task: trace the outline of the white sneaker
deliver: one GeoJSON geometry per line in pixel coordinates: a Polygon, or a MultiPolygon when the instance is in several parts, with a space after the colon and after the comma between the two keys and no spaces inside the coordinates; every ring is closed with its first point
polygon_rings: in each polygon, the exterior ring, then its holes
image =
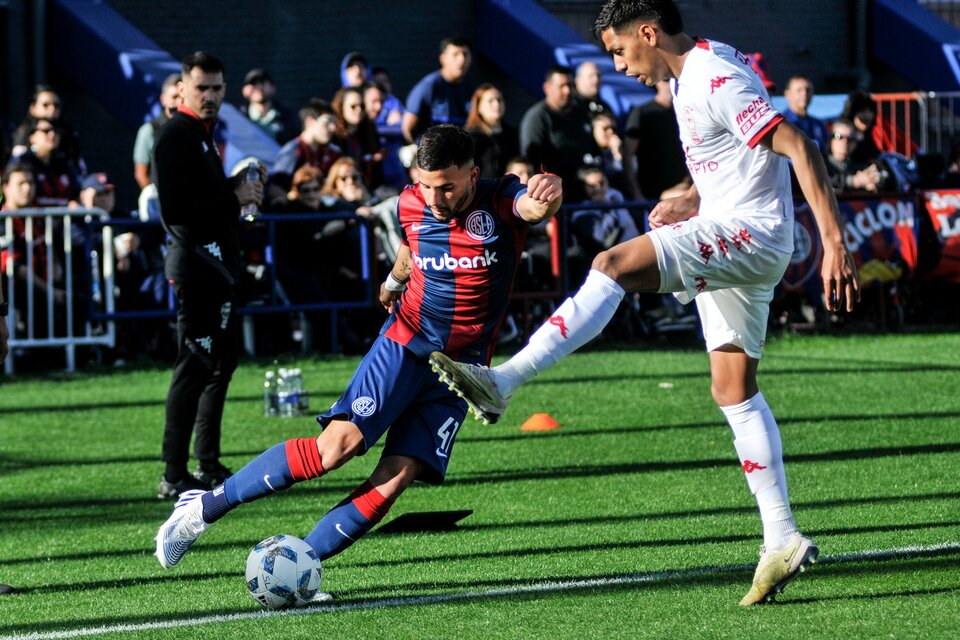
{"type": "Polygon", "coordinates": [[[760,559],[754,575],[752,587],[740,602],[740,606],[749,606],[773,601],[777,594],[782,592],[787,584],[798,574],[817,561],[819,549],[812,540],[795,532],[783,547],[768,551],[762,546],[760,552],[760,559]]]}
{"type": "Polygon", "coordinates": [[[498,388],[493,378],[493,373],[490,368],[477,365],[456,362],[441,352],[436,351],[431,354],[429,361],[433,371],[439,374],[439,379],[467,403],[470,410],[477,419],[488,425],[496,423],[506,409],[509,402],[509,397],[505,397],[498,388]]]}
{"type": "Polygon", "coordinates": [[[178,563],[190,547],[209,526],[202,518],[202,501],[200,497],[207,491],[193,490],[181,494],[171,515],[158,531],[156,538],[156,556],[163,567],[169,569],[178,563]]]}

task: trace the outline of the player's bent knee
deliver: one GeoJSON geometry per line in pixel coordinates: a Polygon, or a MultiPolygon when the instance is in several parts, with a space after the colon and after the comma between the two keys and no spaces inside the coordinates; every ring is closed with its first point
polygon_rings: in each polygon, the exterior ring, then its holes
{"type": "Polygon", "coordinates": [[[591,266],[592,270],[598,271],[606,275],[616,282],[620,273],[619,267],[621,262],[616,255],[610,250],[606,250],[596,255],[591,266]]]}
{"type": "Polygon", "coordinates": [[[354,423],[340,420],[333,420],[316,439],[317,447],[325,470],[329,471],[340,467],[358,454],[364,446],[363,436],[359,429],[354,423]]]}
{"type": "Polygon", "coordinates": [[[407,456],[389,456],[382,459],[374,470],[369,479],[371,485],[376,486],[386,498],[394,500],[420,475],[424,467],[424,463],[418,459],[407,456]]]}
{"type": "Polygon", "coordinates": [[[613,280],[626,291],[657,290],[660,285],[660,276],[657,264],[656,251],[651,240],[645,236],[639,236],[602,252],[594,258],[591,268],[604,274],[613,280]]]}

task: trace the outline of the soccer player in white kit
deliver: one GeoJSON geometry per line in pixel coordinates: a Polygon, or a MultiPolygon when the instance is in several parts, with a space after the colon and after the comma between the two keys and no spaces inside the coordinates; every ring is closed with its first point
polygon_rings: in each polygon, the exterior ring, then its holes
{"type": "Polygon", "coordinates": [[[799,532],[789,504],[781,441],[776,421],[757,386],[756,373],[765,338],[770,301],[793,250],[793,211],[787,159],[792,161],[798,182],[817,222],[823,246],[821,273],[827,309],[850,311],[860,292],[856,265],[842,238],[838,206],[817,146],[772,108],[768,93],[742,53],[725,44],[691,37],[683,32],[682,18],[672,0],[609,0],[596,19],[595,32],[613,58],[617,70],[650,86],[670,78],[682,143],[694,184],[685,195],[660,202],[648,215],[652,231],[598,254],[581,289],[561,304],[550,319],[532,335],[527,346],[507,362],[492,369],[453,362],[439,353],[431,359],[436,371],[462,395],[480,420],[496,422],[516,388],[596,336],[611,319],[625,292],[646,291],[673,292],[683,303],[695,299],[702,321],[711,370],[711,393],[732,428],[735,445],[749,488],[756,498],[763,526],[763,546],[751,589],[739,603],[745,606],[771,601],[793,577],[816,560],[819,550],[813,541],[799,532]]]}

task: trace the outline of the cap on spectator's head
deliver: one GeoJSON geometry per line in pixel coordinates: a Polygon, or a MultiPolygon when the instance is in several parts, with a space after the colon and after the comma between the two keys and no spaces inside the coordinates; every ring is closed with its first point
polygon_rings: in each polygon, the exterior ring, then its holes
{"type": "Polygon", "coordinates": [[[102,172],[88,174],[82,181],[81,184],[81,190],[93,189],[98,193],[113,190],[114,186],[109,180],[107,174],[102,172]]]}
{"type": "Polygon", "coordinates": [[[746,57],[750,65],[759,76],[765,88],[769,91],[773,91],[776,86],[775,82],[771,79],[770,74],[764,55],[758,52],[746,54],[746,57]]]}
{"type": "Polygon", "coordinates": [[[344,68],[348,68],[359,65],[365,67],[369,66],[367,60],[363,54],[359,52],[352,52],[347,55],[346,63],[344,68]]]}
{"type": "Polygon", "coordinates": [[[273,82],[272,78],[268,71],[262,68],[254,68],[247,72],[244,78],[244,85],[251,85],[266,82],[273,82]]]}

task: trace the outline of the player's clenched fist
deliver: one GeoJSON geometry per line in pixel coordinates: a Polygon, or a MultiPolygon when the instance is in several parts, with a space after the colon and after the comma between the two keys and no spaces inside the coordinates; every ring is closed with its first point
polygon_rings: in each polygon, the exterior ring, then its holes
{"type": "Polygon", "coordinates": [[[553,202],[562,196],[562,180],[557,176],[553,174],[537,174],[529,178],[527,186],[528,189],[527,194],[533,200],[544,204],[548,204],[553,202]]]}

